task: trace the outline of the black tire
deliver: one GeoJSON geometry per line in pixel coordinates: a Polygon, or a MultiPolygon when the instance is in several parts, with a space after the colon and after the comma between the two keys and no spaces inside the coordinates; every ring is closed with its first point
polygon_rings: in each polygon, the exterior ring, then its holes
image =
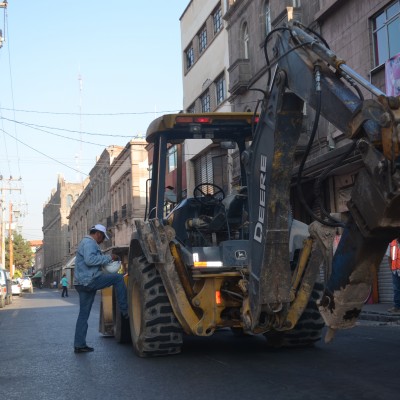
{"type": "Polygon", "coordinates": [[[171,305],[160,276],[154,265],[147,262],[148,261],[143,257],[133,259],[129,266],[129,285],[128,296],[130,328],[133,347],[136,354],[141,357],[150,357],[177,354],[181,352],[183,331],[173,312],[171,305]]]}
{"type": "Polygon", "coordinates": [[[114,336],[118,343],[130,343],[131,341],[130,327],[129,320],[125,318],[123,318],[119,307],[119,304],[116,297],[115,289],[113,287],[113,326],[114,336]]]}
{"type": "Polygon", "coordinates": [[[325,325],[316,303],[321,296],[323,289],[323,285],[317,282],[314,286],[310,299],[304,311],[295,327],[288,331],[269,331],[264,334],[267,340],[267,345],[274,348],[285,347],[306,347],[311,346],[321,339],[322,335],[322,331],[325,325]]]}

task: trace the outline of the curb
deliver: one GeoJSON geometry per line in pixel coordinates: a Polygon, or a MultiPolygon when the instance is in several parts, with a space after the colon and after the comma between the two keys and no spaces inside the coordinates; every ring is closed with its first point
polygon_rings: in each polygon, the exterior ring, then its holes
{"type": "Polygon", "coordinates": [[[400,315],[391,315],[386,313],[382,313],[367,311],[363,311],[360,315],[358,319],[361,320],[377,321],[382,322],[389,322],[396,323],[400,324],[400,315]]]}

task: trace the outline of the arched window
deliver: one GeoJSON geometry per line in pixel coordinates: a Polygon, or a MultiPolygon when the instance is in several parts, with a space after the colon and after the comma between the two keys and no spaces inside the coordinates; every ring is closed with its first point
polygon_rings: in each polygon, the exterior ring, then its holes
{"type": "Polygon", "coordinates": [[[70,194],[68,194],[66,199],[67,201],[67,207],[70,208],[72,207],[73,200],[73,196],[70,194]]]}
{"type": "Polygon", "coordinates": [[[249,59],[249,36],[248,27],[247,23],[244,23],[242,27],[242,33],[243,51],[243,58],[245,59],[249,59]]]}

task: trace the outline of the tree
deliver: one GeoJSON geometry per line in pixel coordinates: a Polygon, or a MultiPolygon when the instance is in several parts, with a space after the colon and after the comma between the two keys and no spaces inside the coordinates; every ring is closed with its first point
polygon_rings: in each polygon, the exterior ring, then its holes
{"type": "MultiPolygon", "coordinates": [[[[30,246],[29,242],[24,239],[21,234],[14,231],[13,234],[13,256],[15,268],[15,271],[25,272],[26,270],[32,266],[32,259],[33,253],[30,246]]],[[[9,270],[9,238],[7,237],[5,242],[6,252],[6,265],[9,270]]]]}

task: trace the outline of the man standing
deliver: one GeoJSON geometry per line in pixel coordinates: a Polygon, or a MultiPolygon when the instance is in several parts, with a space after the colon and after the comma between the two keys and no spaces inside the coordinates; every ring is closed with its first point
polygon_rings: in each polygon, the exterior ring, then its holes
{"type": "Polygon", "coordinates": [[[90,229],[89,234],[84,237],[79,244],[76,255],[75,264],[74,285],[79,295],[80,309],[76,325],[74,344],[74,353],[82,353],[91,352],[95,349],[86,345],[86,337],[88,326],[88,320],[95,296],[97,290],[114,285],[116,291],[117,299],[123,317],[128,319],[127,293],[125,283],[121,274],[112,274],[103,272],[102,267],[112,261],[120,260],[118,256],[114,254],[110,255],[103,255],[99,246],[105,239],[109,239],[106,232],[106,228],[102,224],[97,224],[90,229]]]}
{"type": "Polygon", "coordinates": [[[389,257],[389,265],[391,266],[393,286],[394,298],[394,306],[387,311],[394,314],[400,314],[400,250],[399,239],[395,239],[390,243],[389,250],[390,250],[389,257]]]}
{"type": "Polygon", "coordinates": [[[62,293],[61,297],[65,297],[64,296],[68,297],[68,280],[65,273],[64,273],[60,282],[62,287],[62,293]]]}

